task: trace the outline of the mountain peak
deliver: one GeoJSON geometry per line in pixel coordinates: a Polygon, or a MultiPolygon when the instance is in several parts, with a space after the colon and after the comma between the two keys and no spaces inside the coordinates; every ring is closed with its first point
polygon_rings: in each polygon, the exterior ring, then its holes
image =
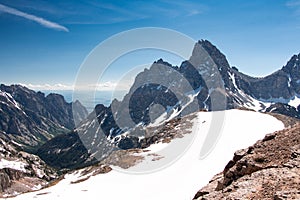
{"type": "Polygon", "coordinates": [[[293,74],[291,73],[297,73],[298,70],[300,66],[300,52],[297,56],[296,54],[291,57],[291,58],[287,63],[282,69],[287,73],[293,74]]]}
{"type": "Polygon", "coordinates": [[[164,61],[161,57],[160,59],[154,62],[154,64],[161,64],[166,66],[173,67],[172,64],[171,64],[166,61],[164,61]]]}
{"type": "Polygon", "coordinates": [[[225,55],[215,46],[209,41],[207,40],[199,40],[196,44],[194,48],[193,54],[198,53],[194,51],[198,50],[197,49],[197,46],[200,45],[209,55],[213,60],[218,67],[219,68],[223,69],[227,69],[231,67],[230,66],[227,60],[225,55]]]}
{"type": "Polygon", "coordinates": [[[200,39],[200,41],[199,39],[197,43],[201,45],[208,45],[216,47],[209,41],[204,39],[200,39]]]}

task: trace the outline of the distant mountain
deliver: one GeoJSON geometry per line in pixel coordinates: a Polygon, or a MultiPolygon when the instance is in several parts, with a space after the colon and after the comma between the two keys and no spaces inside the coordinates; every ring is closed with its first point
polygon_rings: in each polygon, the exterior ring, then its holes
{"type": "Polygon", "coordinates": [[[86,109],[77,101],[73,103],[68,103],[64,100],[63,96],[56,94],[50,94],[46,96],[41,92],[36,92],[20,85],[15,85],[7,86],[2,84],[0,87],[0,138],[2,138],[14,142],[27,151],[34,151],[36,148],[52,138],[63,133],[69,132],[75,128],[72,111],[72,104],[76,107],[78,111],[77,116],[83,120],[87,115],[86,109]]]}
{"type": "Polygon", "coordinates": [[[300,62],[300,55],[294,55],[283,68],[268,76],[261,78],[252,77],[239,72],[237,68],[230,66],[225,56],[212,44],[206,40],[201,40],[196,43],[190,59],[183,62],[180,67],[174,66],[160,59],[152,64],[151,69],[146,69],[135,77],[135,81],[130,90],[122,101],[114,100],[108,108],[103,105],[97,105],[92,113],[75,130],[78,141],[72,143],[67,140],[74,141],[74,134],[64,135],[64,140],[54,139],[39,149],[38,153],[50,166],[54,158],[58,157],[62,160],[73,159],[69,166],[63,166],[73,168],[79,165],[75,163],[85,163],[82,159],[92,160],[91,156],[101,160],[115,149],[141,148],[149,125],[158,125],[175,118],[187,115],[199,110],[211,111],[238,108],[245,108],[263,112],[274,112],[300,118],[300,113],[298,107],[300,103],[300,76],[299,72],[300,62]],[[87,148],[86,152],[82,151],[80,159],[68,148],[76,149],[77,144],[79,149],[83,146],[87,148]],[[64,153],[57,153],[60,148],[64,153]]]}
{"type": "Polygon", "coordinates": [[[62,95],[54,94],[50,94],[46,96],[41,92],[36,92],[20,85],[15,85],[7,86],[2,84],[0,87],[0,197],[9,196],[40,189],[59,177],[56,170],[50,167],[36,155],[32,154],[36,152],[39,147],[49,140],[64,133],[71,132],[75,127],[72,110],[72,106],[76,108],[77,112],[75,113],[78,119],[85,119],[88,113],[86,109],[77,101],[73,103],[67,103],[62,95]]]}

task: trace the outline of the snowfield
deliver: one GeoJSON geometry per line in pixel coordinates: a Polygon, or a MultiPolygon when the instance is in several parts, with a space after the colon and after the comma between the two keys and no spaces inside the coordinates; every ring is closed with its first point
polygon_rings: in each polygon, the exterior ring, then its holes
{"type": "Polygon", "coordinates": [[[10,168],[18,171],[26,172],[26,168],[25,170],[26,164],[22,162],[17,160],[11,161],[1,158],[0,159],[0,169],[6,168],[10,168]]]}
{"type": "MultiPolygon", "coordinates": [[[[71,184],[72,181],[78,180],[79,173],[66,174],[64,179],[54,186],[35,192],[25,194],[12,198],[16,200],[41,199],[49,200],[58,199],[80,199],[129,200],[191,200],[197,191],[203,186],[216,174],[222,171],[224,167],[232,158],[235,151],[242,148],[246,148],[265,136],[265,134],[280,130],[284,128],[283,123],[270,115],[250,111],[234,110],[225,111],[225,119],[223,129],[215,147],[208,156],[201,160],[199,157],[201,148],[211,123],[212,112],[199,112],[193,121],[192,134],[188,134],[183,138],[173,140],[169,145],[177,145],[186,140],[193,139],[193,132],[195,136],[193,142],[186,152],[174,163],[167,167],[152,173],[144,174],[139,174],[125,173],[118,170],[113,170],[106,174],[102,174],[90,177],[89,179],[75,184],[71,184]]],[[[147,159],[130,170],[134,171],[152,165],[157,165],[169,156],[161,151],[166,146],[163,144],[156,144],[149,147],[150,151],[148,154],[155,152],[164,158],[154,161],[147,159]]]]}

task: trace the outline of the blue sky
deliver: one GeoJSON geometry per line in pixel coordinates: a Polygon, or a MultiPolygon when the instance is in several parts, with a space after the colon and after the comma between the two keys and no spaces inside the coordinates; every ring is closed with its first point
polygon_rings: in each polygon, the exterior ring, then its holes
{"type": "MultiPolygon", "coordinates": [[[[182,1],[161,0],[147,1],[104,1],[90,0],[86,1],[30,0],[0,0],[0,65],[1,73],[0,82],[5,84],[20,83],[34,86],[55,85],[73,85],[80,66],[84,59],[95,46],[109,37],[120,32],[135,28],[146,27],[160,27],[173,29],[189,36],[196,40],[207,39],[217,46],[227,57],[231,65],[237,66],[243,72],[251,75],[260,76],[269,74],[282,67],[292,55],[300,53],[300,0],[254,0],[250,1],[238,0],[220,1],[222,0],[182,1]]],[[[117,67],[111,74],[113,74],[111,82],[117,81],[118,73],[117,67]]],[[[150,62],[150,59],[157,60],[159,55],[154,53],[153,56],[147,58],[145,62],[150,62]]]]}

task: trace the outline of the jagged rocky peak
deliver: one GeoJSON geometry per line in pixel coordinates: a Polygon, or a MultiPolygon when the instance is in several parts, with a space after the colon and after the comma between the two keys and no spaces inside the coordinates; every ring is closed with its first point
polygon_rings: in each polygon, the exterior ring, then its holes
{"type": "Polygon", "coordinates": [[[228,88],[231,90],[235,89],[231,79],[230,78],[229,73],[232,73],[233,69],[230,66],[227,60],[225,55],[215,46],[210,42],[206,40],[199,40],[195,45],[193,50],[192,55],[188,61],[197,69],[199,73],[207,82],[210,80],[210,86],[208,85],[209,88],[217,87],[221,87],[228,88]]]}
{"type": "Polygon", "coordinates": [[[102,104],[98,104],[94,107],[96,108],[94,109],[97,115],[107,109],[107,107],[102,104]]]}
{"type": "Polygon", "coordinates": [[[282,70],[288,73],[290,73],[296,70],[297,71],[299,71],[300,63],[300,53],[297,55],[293,55],[289,61],[287,62],[286,66],[285,66],[281,69],[284,69],[282,70]]]}
{"type": "Polygon", "coordinates": [[[288,80],[288,84],[291,89],[292,92],[294,92],[299,95],[300,93],[300,72],[299,74],[300,66],[300,54],[292,56],[292,57],[282,69],[281,71],[285,72],[288,80]]]}
{"type": "MultiPolygon", "coordinates": [[[[19,91],[23,91],[28,93],[32,93],[33,91],[28,88],[27,88],[24,86],[16,84],[13,84],[9,86],[7,85],[1,84],[0,87],[1,90],[9,93],[13,93],[19,91]]],[[[42,93],[40,92],[40,94],[44,94],[42,93]]]]}
{"type": "MultiPolygon", "coordinates": [[[[198,45],[199,45],[206,50],[206,51],[210,56],[213,60],[217,66],[221,67],[221,69],[229,69],[230,67],[230,66],[227,60],[225,55],[215,46],[210,42],[207,40],[199,40],[195,46],[195,48],[194,51],[198,49],[196,47],[198,45]]],[[[194,52],[193,52],[193,53],[194,56],[194,52]]]]}
{"type": "Polygon", "coordinates": [[[161,57],[160,59],[154,62],[154,64],[161,64],[166,66],[173,67],[171,64],[166,61],[164,61],[161,57]]]}

